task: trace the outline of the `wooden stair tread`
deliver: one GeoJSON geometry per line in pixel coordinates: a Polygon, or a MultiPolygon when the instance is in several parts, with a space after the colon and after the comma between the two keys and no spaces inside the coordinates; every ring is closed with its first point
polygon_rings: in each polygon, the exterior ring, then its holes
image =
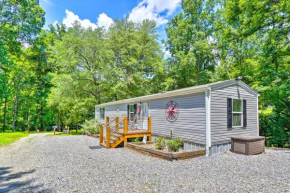
{"type": "Polygon", "coordinates": [[[123,136],[124,135],[122,135],[118,133],[113,133],[112,136],[119,138],[123,136]]]}

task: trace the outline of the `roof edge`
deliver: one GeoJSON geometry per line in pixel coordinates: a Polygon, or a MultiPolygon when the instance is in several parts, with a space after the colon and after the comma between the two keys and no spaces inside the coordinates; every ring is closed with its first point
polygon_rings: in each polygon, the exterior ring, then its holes
{"type": "Polygon", "coordinates": [[[201,92],[205,92],[207,89],[216,90],[234,85],[238,85],[243,88],[250,93],[256,96],[260,96],[259,93],[258,93],[249,86],[240,80],[239,80],[232,79],[224,81],[218,82],[202,85],[184,88],[171,91],[162,92],[160,93],[142,96],[133,98],[125,99],[117,101],[110,102],[96,105],[95,108],[117,105],[127,104],[152,100],[166,98],[175,97],[193,94],[201,92]]]}

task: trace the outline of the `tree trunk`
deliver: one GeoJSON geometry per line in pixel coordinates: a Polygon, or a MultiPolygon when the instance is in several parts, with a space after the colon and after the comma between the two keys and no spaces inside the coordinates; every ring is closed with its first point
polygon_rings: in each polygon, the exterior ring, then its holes
{"type": "Polygon", "coordinates": [[[18,105],[18,90],[17,92],[14,100],[13,113],[13,117],[12,128],[13,133],[15,129],[16,118],[18,105]]]}
{"type": "Polygon", "coordinates": [[[58,110],[58,133],[60,130],[60,121],[61,123],[60,118],[60,112],[58,110]]]}
{"type": "Polygon", "coordinates": [[[29,120],[30,122],[29,115],[29,111],[27,114],[27,131],[30,131],[30,125],[29,120]]]}
{"type": "Polygon", "coordinates": [[[76,135],[78,132],[78,125],[77,123],[76,130],[76,135]]]}
{"type": "Polygon", "coordinates": [[[20,87],[21,81],[20,83],[21,79],[21,74],[19,77],[17,88],[15,97],[14,101],[13,112],[13,117],[12,128],[13,133],[15,129],[16,118],[18,105],[18,100],[20,87]]]}
{"type": "Polygon", "coordinates": [[[43,124],[44,126],[43,122],[43,118],[44,114],[43,109],[43,104],[44,103],[40,102],[40,107],[41,105],[40,110],[40,116],[41,114],[40,119],[41,126],[40,130],[43,131],[44,130],[43,126],[44,128],[43,124]]]}
{"type": "Polygon", "coordinates": [[[7,102],[7,97],[5,97],[5,101],[4,110],[3,123],[3,133],[5,130],[5,128],[6,124],[5,126],[6,120],[6,116],[7,102]]]}

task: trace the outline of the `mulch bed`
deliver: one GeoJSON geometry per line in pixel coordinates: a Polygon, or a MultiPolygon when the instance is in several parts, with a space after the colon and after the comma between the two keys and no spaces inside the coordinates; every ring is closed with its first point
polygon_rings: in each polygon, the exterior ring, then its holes
{"type": "Polygon", "coordinates": [[[200,156],[204,156],[205,155],[205,151],[203,148],[202,150],[186,151],[181,150],[178,152],[168,152],[168,150],[166,148],[162,150],[155,149],[153,142],[147,142],[147,144],[145,144],[141,142],[137,143],[127,143],[126,147],[131,150],[133,150],[140,153],[154,157],[156,157],[171,161],[176,160],[181,160],[188,159],[200,156]]]}

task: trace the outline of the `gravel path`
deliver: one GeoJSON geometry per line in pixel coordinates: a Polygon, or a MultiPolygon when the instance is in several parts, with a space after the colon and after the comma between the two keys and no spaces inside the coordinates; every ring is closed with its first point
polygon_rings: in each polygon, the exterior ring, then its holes
{"type": "Polygon", "coordinates": [[[45,136],[45,134],[35,134],[20,140],[6,147],[0,147],[0,192],[121,192],[236,192],[290,192],[290,151],[280,151],[268,150],[267,153],[255,156],[246,156],[229,153],[220,154],[209,157],[200,157],[185,161],[175,161],[171,162],[138,154],[122,148],[108,150],[98,146],[98,140],[87,136],[45,136]]]}

